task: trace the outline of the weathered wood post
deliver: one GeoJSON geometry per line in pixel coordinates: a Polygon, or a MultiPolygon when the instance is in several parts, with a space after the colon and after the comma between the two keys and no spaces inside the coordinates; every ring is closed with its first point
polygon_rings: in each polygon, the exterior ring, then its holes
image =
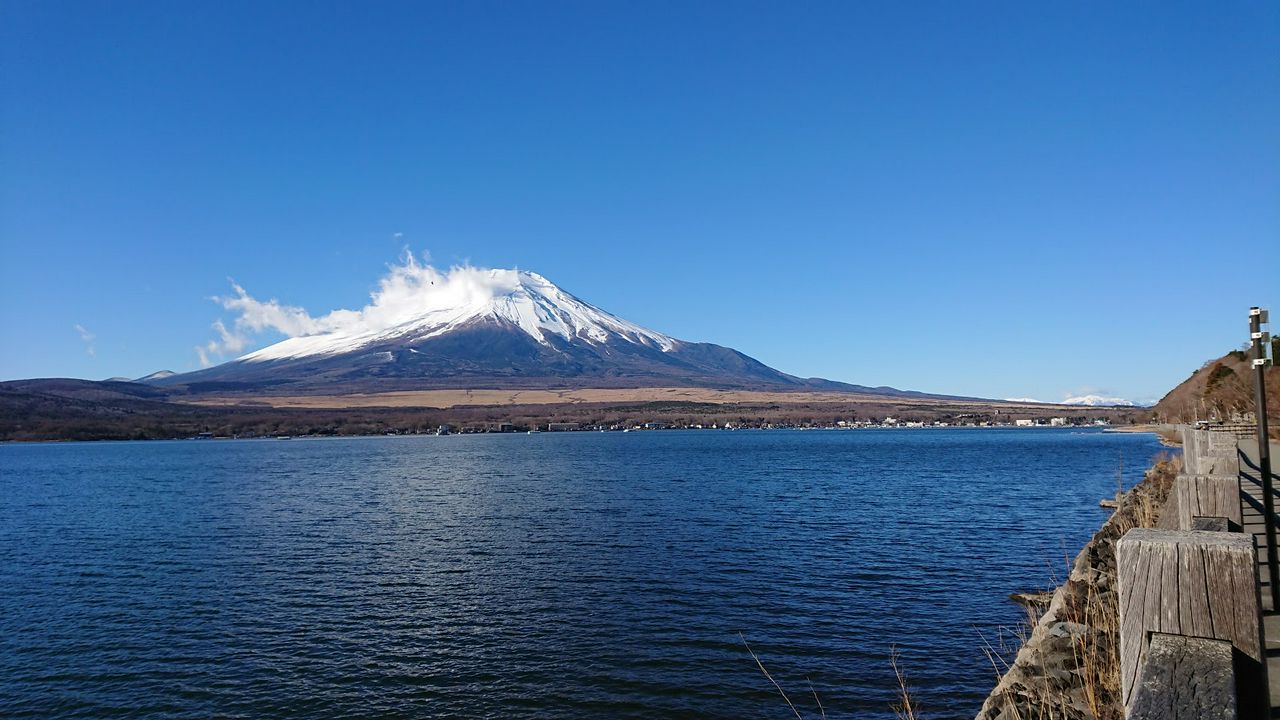
{"type": "Polygon", "coordinates": [[[1200,720],[1236,720],[1241,717],[1237,706],[1232,645],[1223,641],[1153,633],[1150,641],[1147,661],[1140,678],[1128,716],[1147,720],[1184,718],[1200,720]]]}
{"type": "MultiPolygon", "coordinates": [[[[1228,642],[1234,649],[1236,695],[1241,717],[1251,717],[1269,707],[1257,565],[1252,537],[1239,533],[1178,530],[1133,529],[1117,543],[1118,588],[1122,699],[1128,717],[1134,709],[1135,691],[1148,658],[1152,632],[1228,642]]],[[[1181,672],[1200,673],[1207,683],[1220,676],[1220,668],[1187,666],[1181,672]]]]}
{"type": "Polygon", "coordinates": [[[1203,474],[1200,462],[1201,454],[1200,439],[1203,433],[1188,426],[1181,426],[1182,445],[1183,471],[1190,474],[1203,474]]]}
{"type": "Polygon", "coordinates": [[[1183,453],[1183,472],[1193,475],[1236,475],[1239,470],[1238,454],[1235,436],[1231,433],[1208,430],[1199,430],[1183,425],[1181,430],[1183,453]]]}
{"type": "Polygon", "coordinates": [[[1209,475],[1237,476],[1240,468],[1237,438],[1232,433],[1215,431],[1204,431],[1206,439],[1203,444],[1205,456],[1202,460],[1202,473],[1209,475]]]}
{"type": "Polygon", "coordinates": [[[1176,505],[1178,516],[1177,529],[1187,530],[1192,529],[1192,519],[1198,516],[1219,517],[1226,518],[1232,530],[1240,531],[1242,527],[1242,515],[1240,481],[1238,475],[1211,475],[1181,474],[1176,477],[1173,491],[1176,495],[1176,505]]]}
{"type": "Polygon", "coordinates": [[[1175,480],[1173,489],[1158,522],[1161,529],[1192,529],[1192,519],[1197,516],[1226,517],[1232,530],[1242,530],[1242,516],[1239,451],[1235,437],[1227,433],[1193,429],[1184,425],[1181,429],[1183,441],[1183,470],[1175,480]]]}

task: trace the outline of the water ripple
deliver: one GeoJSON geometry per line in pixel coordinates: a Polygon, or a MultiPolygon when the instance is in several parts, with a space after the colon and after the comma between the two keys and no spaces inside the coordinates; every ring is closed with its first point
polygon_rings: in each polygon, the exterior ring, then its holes
{"type": "Polygon", "coordinates": [[[1096,501],[1112,492],[1121,455],[1132,483],[1157,446],[1149,436],[1033,431],[928,431],[924,432],[694,432],[385,438],[326,440],[29,445],[0,445],[0,716],[18,718],[262,718],[331,717],[780,718],[789,714],[738,639],[741,632],[792,696],[811,703],[810,681],[832,717],[888,717],[896,685],[887,659],[894,644],[927,712],[934,717],[972,715],[993,681],[981,644],[1020,616],[1007,593],[1046,585],[1103,518],[1096,501]]]}

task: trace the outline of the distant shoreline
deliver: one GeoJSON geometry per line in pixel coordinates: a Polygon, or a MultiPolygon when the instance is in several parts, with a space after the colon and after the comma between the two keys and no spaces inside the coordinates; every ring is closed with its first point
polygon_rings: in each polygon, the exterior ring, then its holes
{"type": "Polygon", "coordinates": [[[1140,433],[1154,433],[1158,432],[1158,427],[1153,424],[1136,424],[1134,425],[1109,427],[1105,432],[1140,433]]]}
{"type": "MultiPolygon", "coordinates": [[[[652,428],[634,427],[623,429],[582,428],[567,430],[549,430],[539,429],[531,433],[523,429],[509,431],[455,430],[445,434],[450,437],[460,435],[502,435],[517,436],[529,434],[588,434],[632,432],[714,432],[769,431],[882,432],[905,431],[919,432],[926,431],[1069,431],[1076,434],[1085,431],[1097,433],[1121,432],[1130,433],[1155,432],[1155,430],[1130,429],[1111,426],[1079,425],[1070,426],[960,425],[904,425],[822,426],[754,426],[720,427],[673,426],[652,428]]],[[[91,443],[131,442],[252,441],[308,440],[431,437],[438,435],[435,431],[375,432],[357,434],[326,434],[206,436],[127,438],[68,438],[0,439],[0,445],[86,442],[91,443]]]]}
{"type": "Polygon", "coordinates": [[[1038,425],[1114,427],[1145,419],[1137,409],[1031,405],[998,401],[948,400],[826,392],[791,393],[693,388],[679,388],[410,391],[328,396],[231,395],[217,396],[170,395],[159,390],[132,396],[97,384],[65,381],[31,387],[10,386],[0,393],[0,440],[83,440],[183,438],[194,437],[420,434],[448,425],[453,432],[524,431],[549,427],[618,430],[630,427],[772,427],[923,426],[1038,425]]]}

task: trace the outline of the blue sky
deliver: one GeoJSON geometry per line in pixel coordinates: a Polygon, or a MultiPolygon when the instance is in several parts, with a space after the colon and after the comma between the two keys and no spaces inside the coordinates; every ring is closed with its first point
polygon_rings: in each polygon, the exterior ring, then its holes
{"type": "Polygon", "coordinates": [[[11,2],[0,6],[0,379],[40,376],[106,377],[198,368],[196,352],[226,313],[208,298],[230,292],[229,276],[252,293],[320,312],[358,307],[404,249],[429,252],[434,263],[530,268],[605,310],[677,337],[729,345],[792,374],[939,392],[1055,399],[1086,392],[1155,399],[1206,360],[1243,343],[1249,304],[1280,306],[1280,8],[1275,2],[1131,3],[704,3],[606,2],[333,3],[11,2]]]}

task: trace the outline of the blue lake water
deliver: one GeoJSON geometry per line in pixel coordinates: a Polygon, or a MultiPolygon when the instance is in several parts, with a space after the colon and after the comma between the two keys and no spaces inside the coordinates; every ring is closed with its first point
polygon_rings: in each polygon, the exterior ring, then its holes
{"type": "Polygon", "coordinates": [[[818,716],[810,684],[831,717],[889,718],[896,685],[888,659],[893,645],[928,718],[972,717],[995,678],[981,647],[1023,615],[1008,594],[1049,585],[1106,517],[1097,500],[1114,492],[1120,463],[1131,486],[1160,448],[1153,435],[1047,430],[948,429],[900,431],[715,431],[0,445],[0,716],[11,718],[134,717],[786,718],[792,715],[741,644],[740,632],[806,716],[818,716]]]}

